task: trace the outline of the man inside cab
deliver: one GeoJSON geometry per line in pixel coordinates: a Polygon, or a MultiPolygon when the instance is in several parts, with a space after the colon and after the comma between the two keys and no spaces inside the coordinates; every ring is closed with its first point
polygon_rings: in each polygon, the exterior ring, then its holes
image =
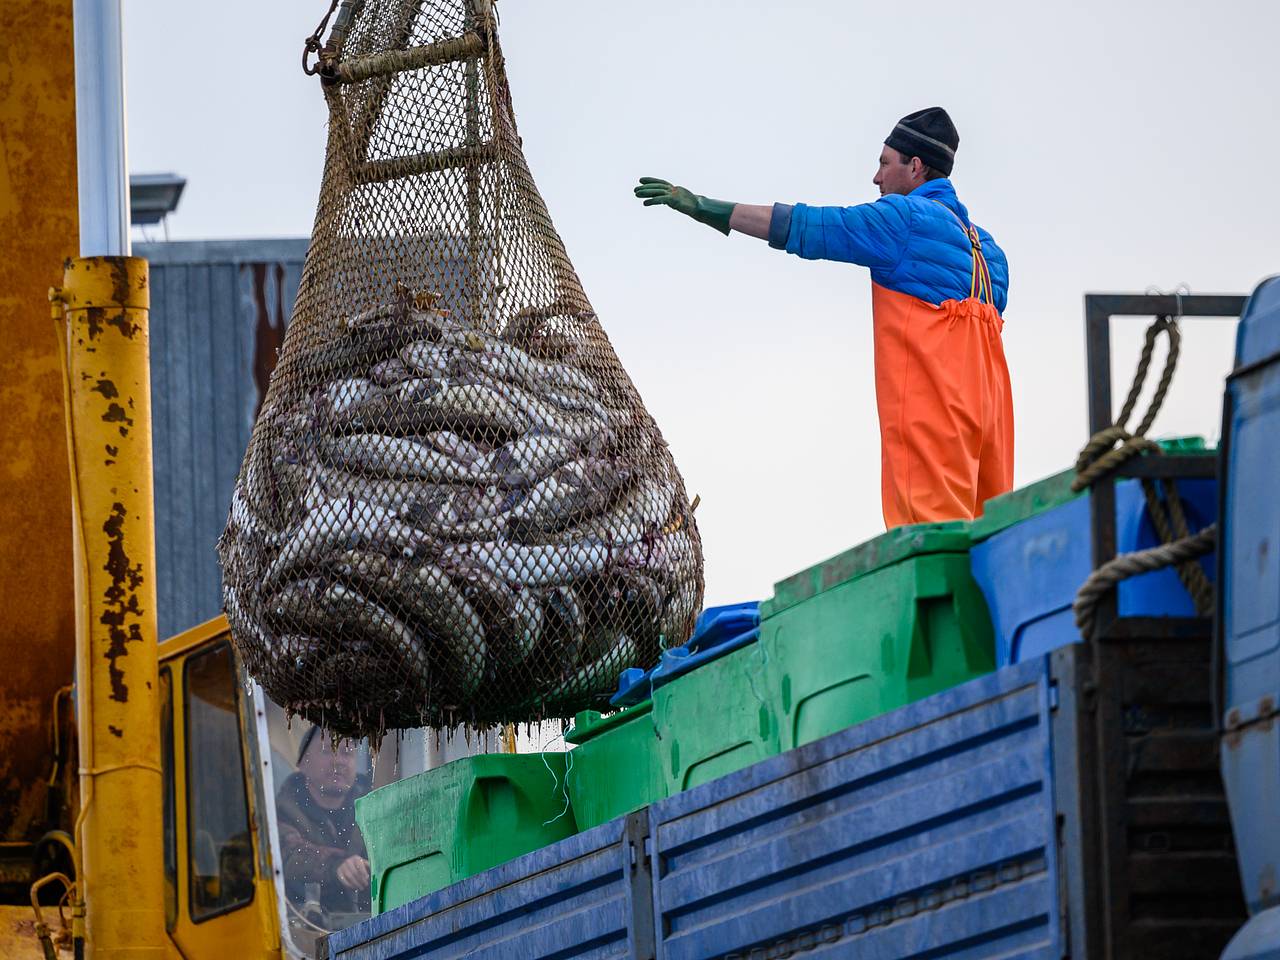
{"type": "Polygon", "coordinates": [[[280,833],[286,894],[297,907],[317,907],[325,913],[368,913],[370,873],[365,844],[355,821],[354,802],[370,790],[369,778],[357,772],[357,745],[350,741],[334,741],[315,725],[304,734],[299,748],[297,770],[286,779],[278,793],[276,806],[280,833]]]}

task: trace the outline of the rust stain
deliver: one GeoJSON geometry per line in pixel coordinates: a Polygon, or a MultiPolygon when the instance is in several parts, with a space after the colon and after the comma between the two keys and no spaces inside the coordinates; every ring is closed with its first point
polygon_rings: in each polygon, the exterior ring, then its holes
{"type": "Polygon", "coordinates": [[[105,309],[100,307],[88,307],[85,312],[86,316],[87,330],[90,341],[96,340],[102,333],[105,309]]]}
{"type": "Polygon", "coordinates": [[[128,339],[133,339],[142,329],[141,325],[130,322],[126,311],[121,309],[106,317],[106,322],[112,326],[118,329],[120,333],[128,339]]]}
{"type": "Polygon", "coordinates": [[[1268,863],[1263,868],[1259,877],[1260,896],[1262,900],[1266,901],[1271,899],[1277,891],[1277,885],[1276,868],[1274,863],[1268,863]]]}
{"type": "Polygon", "coordinates": [[[258,400],[255,409],[255,416],[261,408],[278,355],[284,340],[285,326],[283,297],[284,265],[259,262],[243,265],[252,271],[253,300],[255,307],[255,338],[253,368],[258,400]],[[274,304],[268,304],[267,287],[268,269],[274,266],[275,293],[274,304]]]}
{"type": "Polygon", "coordinates": [[[114,302],[122,304],[128,302],[129,296],[129,274],[125,261],[117,259],[111,259],[108,263],[111,275],[112,291],[112,298],[114,302]]]}
{"type": "Polygon", "coordinates": [[[129,417],[124,408],[115,402],[109,404],[107,411],[102,416],[103,421],[109,423],[124,423],[131,427],[134,422],[133,418],[129,417]]]}
{"type": "Polygon", "coordinates": [[[108,628],[108,647],[104,656],[109,662],[109,673],[112,690],[111,699],[124,703],[128,701],[128,691],[123,672],[117,661],[128,654],[127,643],[143,641],[138,622],[129,623],[126,630],[126,620],[140,616],[137,591],[143,580],[141,565],[132,564],[126,551],[124,527],[127,513],[122,503],[116,502],[103,528],[108,540],[108,557],[104,568],[111,578],[111,584],[104,593],[104,608],[99,622],[108,628]]]}

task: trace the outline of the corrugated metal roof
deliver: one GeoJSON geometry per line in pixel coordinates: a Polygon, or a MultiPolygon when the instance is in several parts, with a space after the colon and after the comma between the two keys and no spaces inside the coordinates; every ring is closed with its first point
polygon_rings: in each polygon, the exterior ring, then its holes
{"type": "Polygon", "coordinates": [[[220,574],[214,546],[225,525],[233,484],[295,299],[308,242],[305,238],[135,244],[134,254],[150,260],[152,293],[150,321],[159,636],[167,637],[217,615],[221,610],[220,574]]]}

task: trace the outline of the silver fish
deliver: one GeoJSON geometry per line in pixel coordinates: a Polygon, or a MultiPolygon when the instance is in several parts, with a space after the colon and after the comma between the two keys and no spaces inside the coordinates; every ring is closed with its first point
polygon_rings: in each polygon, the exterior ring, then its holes
{"type": "Polygon", "coordinates": [[[593,395],[598,393],[597,385],[588,375],[572,366],[562,363],[549,363],[538,360],[514,345],[494,337],[482,336],[479,339],[485,355],[484,363],[490,371],[507,380],[519,380],[531,386],[556,385],[577,390],[593,395]]]}
{"type": "Polygon", "coordinates": [[[601,572],[609,562],[611,551],[607,544],[599,543],[530,546],[496,541],[451,545],[444,548],[442,555],[461,562],[482,565],[510,583],[518,583],[529,587],[548,586],[569,582],[601,572]]]}
{"type": "MultiPolygon", "coordinates": [[[[485,456],[483,449],[479,446],[450,431],[439,431],[423,437],[425,441],[442,452],[465,464],[473,464],[485,456]]],[[[484,474],[494,472],[479,464],[476,468],[478,473],[484,474]]]]}
{"type": "Polygon", "coordinates": [[[684,644],[692,634],[695,618],[698,611],[701,592],[699,585],[692,577],[681,583],[668,597],[661,621],[661,632],[667,647],[684,644]]]}
{"type": "Polygon", "coordinates": [[[309,514],[292,532],[265,575],[264,584],[275,583],[299,563],[318,562],[335,549],[349,549],[361,544],[375,544],[411,555],[425,547],[425,541],[420,533],[402,522],[394,512],[377,504],[348,499],[336,499],[325,502],[309,514]]]}
{"type": "Polygon", "coordinates": [[[319,577],[290,582],[267,600],[268,615],[281,622],[304,629],[322,630],[332,626],[328,611],[324,607],[323,601],[326,585],[319,577]]]}
{"type": "Polygon", "coordinates": [[[333,583],[326,588],[323,599],[326,606],[334,617],[359,629],[372,639],[399,655],[417,676],[425,679],[429,670],[426,652],[419,637],[412,629],[381,606],[342,583],[333,583]]]}
{"type": "Polygon", "coordinates": [[[532,542],[568,543],[584,539],[597,538],[619,547],[631,545],[645,537],[656,533],[662,528],[670,514],[676,488],[674,483],[645,479],[635,486],[608,512],[591,518],[572,528],[534,538],[532,542]]]}
{"type": "Polygon", "coordinates": [[[575,664],[584,641],[586,628],[586,618],[576,593],[572,587],[561,584],[546,591],[545,602],[546,620],[544,630],[551,648],[561,652],[566,663],[575,664]]]}
{"type": "Polygon", "coordinates": [[[348,469],[357,469],[382,476],[440,481],[469,481],[476,475],[472,469],[429,445],[408,438],[372,433],[364,433],[333,437],[324,437],[317,443],[321,461],[348,469]]]}
{"type": "Polygon", "coordinates": [[[511,519],[521,526],[527,526],[532,532],[548,531],[579,516],[591,514],[605,507],[619,487],[630,481],[630,470],[621,464],[592,458],[583,458],[560,467],[548,477],[531,488],[526,498],[511,510],[511,519]]]}
{"type": "Polygon", "coordinates": [[[240,484],[233,489],[228,521],[230,528],[240,535],[248,537],[265,545],[277,545],[280,541],[280,536],[271,532],[270,525],[253,511],[246,499],[244,485],[240,484]]]}
{"type": "Polygon", "coordinates": [[[479,472],[500,476],[507,485],[520,486],[535,484],[551,471],[569,461],[579,454],[578,444],[568,438],[542,433],[535,433],[526,435],[494,450],[475,465],[479,472]]]}
{"type": "Polygon", "coordinates": [[[513,613],[513,635],[514,643],[511,651],[513,663],[503,665],[510,666],[524,661],[538,644],[542,636],[545,616],[541,597],[534,590],[525,590],[519,595],[513,613]]]}
{"type": "Polygon", "coordinates": [[[486,384],[449,385],[428,399],[417,404],[414,409],[423,422],[437,421],[440,426],[468,425],[475,428],[504,430],[519,434],[527,432],[532,425],[527,415],[511,403],[509,399],[486,384]]]}
{"type": "Polygon", "coordinates": [[[610,432],[607,422],[588,414],[570,412],[540,398],[530,391],[494,376],[478,377],[479,383],[501,396],[524,415],[530,425],[543,433],[558,435],[585,445],[610,432]]]}
{"type": "Polygon", "coordinates": [[[342,556],[339,569],[411,623],[419,623],[448,646],[450,655],[444,664],[446,672],[455,677],[464,696],[473,695],[483,677],[483,667],[487,650],[484,626],[478,614],[445,571],[432,563],[409,564],[389,562],[383,555],[360,551],[351,551],[342,556]]]}
{"type": "Polygon", "coordinates": [[[610,687],[623,667],[636,661],[638,652],[637,644],[628,636],[620,632],[613,635],[614,642],[603,655],[581,667],[541,698],[544,702],[553,704],[559,701],[605,690],[610,687]]]}
{"type": "Polygon", "coordinates": [[[592,395],[566,387],[555,388],[542,390],[542,396],[560,409],[572,412],[579,412],[589,414],[601,421],[609,421],[611,417],[611,412],[606,406],[592,395]]]}
{"type": "Polygon", "coordinates": [[[468,600],[486,623],[503,625],[509,622],[517,605],[518,599],[515,590],[490,570],[469,560],[462,554],[450,556],[447,547],[439,563],[454,579],[468,600]]]}
{"type": "Polygon", "coordinates": [[[412,375],[405,363],[397,357],[378,362],[370,369],[370,376],[373,381],[383,386],[391,386],[409,379],[412,375]]]}
{"type": "Polygon", "coordinates": [[[370,380],[362,377],[354,377],[331,382],[326,389],[324,395],[325,409],[332,415],[340,418],[348,415],[360,407],[381,396],[383,390],[370,380]]]}
{"type": "Polygon", "coordinates": [[[467,486],[455,487],[438,512],[436,519],[441,524],[462,524],[472,520],[498,517],[510,509],[512,494],[493,484],[485,487],[467,486]]]}
{"type": "Polygon", "coordinates": [[[492,517],[474,518],[469,520],[451,523],[436,520],[423,527],[425,533],[441,540],[467,542],[479,539],[494,539],[501,538],[507,533],[507,519],[501,515],[492,517]]]}
{"type": "Polygon", "coordinates": [[[420,515],[425,511],[433,515],[456,489],[450,485],[437,485],[409,479],[373,478],[344,470],[338,467],[326,466],[314,475],[315,483],[305,502],[309,511],[330,500],[355,500],[373,503],[391,510],[399,516],[408,517],[412,512],[420,515]]]}
{"type": "Polygon", "coordinates": [[[235,588],[228,584],[223,587],[223,608],[233,632],[239,633],[243,637],[250,637],[257,649],[265,651],[273,646],[258,620],[247,612],[235,588]]]}
{"type": "Polygon", "coordinates": [[[428,376],[437,377],[449,373],[458,352],[456,347],[424,341],[416,341],[405,346],[399,353],[399,359],[410,370],[428,376]]]}
{"type": "Polygon", "coordinates": [[[444,388],[445,380],[428,377],[413,377],[404,381],[398,385],[394,398],[402,404],[413,404],[430,398],[444,388]]]}
{"type": "Polygon", "coordinates": [[[641,567],[679,579],[696,575],[697,556],[692,539],[685,530],[677,530],[653,540],[642,540],[627,546],[618,552],[618,561],[624,566],[641,567]]]}

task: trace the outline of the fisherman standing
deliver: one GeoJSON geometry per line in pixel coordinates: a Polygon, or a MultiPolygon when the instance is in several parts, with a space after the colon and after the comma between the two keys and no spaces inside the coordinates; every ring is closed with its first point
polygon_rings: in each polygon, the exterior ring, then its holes
{"type": "Polygon", "coordinates": [[[904,117],[885,140],[874,184],[880,188],[881,200],[847,207],[738,204],[705,198],[661,179],[643,177],[634,192],[647,205],[667,205],[727,235],[732,229],[768,241],[770,246],[804,258],[847,262],[871,267],[876,393],[882,444],[882,505],[886,525],[974,518],[986,499],[1010,490],[1013,478],[1013,416],[1009,378],[1001,338],[1008,280],[1007,260],[988,232],[973,225],[949,178],[959,138],[947,111],[935,106],[904,117]]]}

